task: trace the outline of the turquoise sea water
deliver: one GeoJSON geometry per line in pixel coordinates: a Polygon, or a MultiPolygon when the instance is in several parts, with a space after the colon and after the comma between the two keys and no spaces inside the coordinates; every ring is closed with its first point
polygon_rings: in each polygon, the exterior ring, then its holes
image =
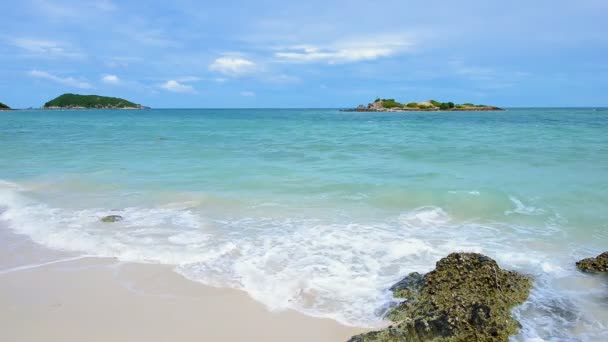
{"type": "Polygon", "coordinates": [[[501,266],[535,276],[535,288],[528,302],[514,311],[524,326],[515,340],[608,340],[608,279],[578,273],[574,261],[608,250],[608,111],[600,109],[512,109],[504,112],[412,113],[346,113],[332,109],[166,110],[136,111],[20,111],[0,113],[0,210],[6,229],[51,248],[130,261],[171,264],[184,277],[207,284],[242,289],[273,310],[291,308],[314,316],[329,317],[353,326],[381,326],[381,315],[394,301],[386,288],[409,272],[431,270],[437,260],[453,251],[478,251],[495,258],[501,266]],[[99,223],[100,216],[121,214],[126,220],[112,224],[99,223]]]}

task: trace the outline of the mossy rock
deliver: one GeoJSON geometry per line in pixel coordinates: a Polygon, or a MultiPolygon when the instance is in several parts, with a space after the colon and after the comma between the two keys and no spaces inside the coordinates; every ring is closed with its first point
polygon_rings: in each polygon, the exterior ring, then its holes
{"type": "Polygon", "coordinates": [[[357,342],[380,341],[451,341],[508,341],[510,335],[515,334],[521,325],[511,316],[511,309],[527,300],[532,283],[530,278],[515,272],[502,270],[493,259],[477,253],[453,253],[437,262],[436,269],[423,276],[417,273],[410,274],[391,288],[395,296],[406,300],[391,310],[387,315],[395,324],[384,330],[372,332],[352,337],[350,341],[357,342]]]}
{"type": "Polygon", "coordinates": [[[580,271],[592,273],[601,272],[608,272],[608,252],[605,252],[594,258],[589,258],[583,259],[575,263],[577,267],[580,271]]]}
{"type": "Polygon", "coordinates": [[[101,221],[107,223],[111,223],[121,221],[123,220],[123,217],[119,215],[109,215],[102,218],[101,217],[101,221]]]}

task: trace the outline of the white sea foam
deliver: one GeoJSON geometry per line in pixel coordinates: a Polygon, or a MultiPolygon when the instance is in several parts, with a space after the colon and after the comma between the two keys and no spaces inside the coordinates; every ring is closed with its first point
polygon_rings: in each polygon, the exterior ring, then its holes
{"type": "Polygon", "coordinates": [[[477,190],[463,191],[449,190],[448,193],[453,194],[466,193],[470,195],[477,196],[478,196],[482,193],[481,192],[477,190]]]}
{"type": "Polygon", "coordinates": [[[509,200],[515,205],[515,208],[510,210],[505,211],[505,215],[517,214],[528,215],[540,215],[546,212],[542,209],[538,208],[528,205],[524,205],[522,201],[517,198],[513,196],[509,196],[509,200]]]}
{"type": "MultiPolygon", "coordinates": [[[[565,267],[573,262],[557,248],[536,249],[535,228],[501,223],[459,222],[442,208],[430,206],[407,211],[398,216],[375,222],[341,222],[311,218],[239,217],[210,220],[203,218],[200,212],[188,206],[131,207],[112,211],[105,208],[72,209],[52,207],[29,199],[18,186],[1,183],[0,188],[0,217],[12,230],[48,247],[135,262],[153,262],[174,265],[179,273],[190,279],[210,285],[242,289],[272,310],[294,309],[310,315],[332,318],[348,325],[373,326],[383,325],[382,315],[394,301],[387,288],[406,274],[413,271],[424,272],[431,270],[438,259],[454,251],[483,252],[493,257],[504,267],[530,274],[535,277],[535,287],[529,301],[514,311],[524,326],[517,339],[530,340],[568,339],[576,334],[578,339],[590,341],[608,335],[604,322],[584,313],[585,303],[593,302],[600,294],[560,289],[559,280],[580,277],[573,267],[565,267]],[[124,221],[108,224],[98,221],[106,214],[117,214],[125,217],[124,221]]],[[[546,229],[558,229],[554,222],[546,229]]]]}
{"type": "Polygon", "coordinates": [[[59,263],[68,262],[79,260],[92,257],[87,255],[78,256],[67,258],[40,263],[24,265],[9,268],[0,270],[0,275],[32,269],[42,267],[59,263]]]}
{"type": "Polygon", "coordinates": [[[422,207],[409,212],[405,213],[401,215],[399,219],[402,224],[408,228],[423,228],[430,227],[447,224],[451,219],[449,215],[442,209],[437,207],[422,207]]]}

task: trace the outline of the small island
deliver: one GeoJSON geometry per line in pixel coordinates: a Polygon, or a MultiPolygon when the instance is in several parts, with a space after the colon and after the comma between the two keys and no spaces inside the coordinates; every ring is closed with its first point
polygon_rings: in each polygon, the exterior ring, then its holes
{"type": "Polygon", "coordinates": [[[377,98],[374,102],[367,105],[360,105],[354,109],[347,109],[342,111],[367,112],[390,112],[413,111],[498,111],[505,110],[494,106],[476,105],[471,103],[457,104],[450,102],[440,102],[435,100],[431,100],[422,102],[410,102],[405,104],[398,102],[393,99],[385,99],[377,98]]]}
{"type": "Polygon", "coordinates": [[[11,110],[11,108],[5,104],[1,102],[0,103],[0,110],[11,110]]]}
{"type": "Polygon", "coordinates": [[[50,101],[45,103],[43,109],[146,109],[150,108],[120,98],[92,95],[85,95],[66,93],[50,101]]]}

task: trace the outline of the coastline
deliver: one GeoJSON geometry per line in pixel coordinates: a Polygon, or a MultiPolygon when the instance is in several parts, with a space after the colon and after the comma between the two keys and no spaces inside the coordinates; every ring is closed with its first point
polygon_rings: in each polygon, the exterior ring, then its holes
{"type": "MultiPolygon", "coordinates": [[[[9,264],[28,255],[34,259],[47,258],[46,262],[36,262],[0,269],[0,341],[148,341],[244,341],[345,341],[351,336],[368,330],[344,326],[332,320],[310,317],[294,311],[271,312],[244,292],[232,289],[211,287],[187,280],[165,265],[125,263],[110,258],[80,257],[48,250],[18,236],[16,242],[1,249],[0,258],[9,264]]],[[[13,234],[0,227],[4,231],[1,235],[13,234]]]]}
{"type": "MultiPolygon", "coordinates": [[[[193,281],[241,289],[262,308],[289,308],[317,317],[327,317],[356,326],[390,325],[380,319],[396,297],[386,290],[412,272],[429,273],[438,260],[453,252],[481,253],[493,259],[506,270],[520,272],[536,278],[531,298],[512,312],[523,328],[515,340],[606,340],[605,278],[582,273],[574,267],[577,260],[596,256],[606,250],[605,209],[601,152],[606,145],[602,116],[589,109],[511,109],[508,115],[428,113],[365,115],[337,115],[337,110],[236,110],[152,110],[137,117],[109,110],[99,115],[67,115],[50,111],[29,111],[7,116],[1,144],[7,156],[0,187],[0,215],[18,236],[0,228],[0,272],[15,278],[11,297],[41,297],[37,292],[18,287],[76,282],[81,287],[123,288],[135,281],[80,280],[105,274],[107,268],[124,270],[126,265],[107,258],[101,266],[91,259],[69,259],[80,256],[25,246],[29,239],[49,248],[144,263],[155,262],[173,266],[133,265],[136,269],[163,269],[165,274],[150,283],[174,282],[173,270],[193,281]],[[110,224],[98,221],[108,214],[123,216],[123,221],[110,224]],[[576,142],[562,137],[564,132],[587,138],[576,142]],[[579,170],[583,184],[572,178],[572,169],[579,170]],[[12,248],[11,240],[24,241],[21,247],[12,248]],[[534,148],[525,147],[531,136],[536,140],[534,148]],[[585,199],[578,206],[571,198],[585,199]]],[[[148,314],[131,308],[136,301],[111,291],[108,302],[123,302],[133,317],[148,314]]],[[[27,322],[46,306],[16,315],[27,322]]],[[[27,301],[6,301],[5,310],[27,306],[27,301]]],[[[87,303],[96,292],[79,293],[78,302],[87,303]]],[[[239,310],[240,302],[225,301],[220,305],[239,310]]],[[[72,315],[73,322],[89,321],[87,314],[72,315]]],[[[223,327],[233,318],[225,313],[217,324],[223,327]]],[[[275,323],[258,323],[261,328],[274,329],[275,323]]],[[[163,305],[157,304],[147,311],[164,311],[163,305]]],[[[174,284],[167,295],[181,293],[174,284]]],[[[180,307],[200,306],[192,300],[180,307]]],[[[68,290],[60,296],[75,296],[68,290]]]]}

